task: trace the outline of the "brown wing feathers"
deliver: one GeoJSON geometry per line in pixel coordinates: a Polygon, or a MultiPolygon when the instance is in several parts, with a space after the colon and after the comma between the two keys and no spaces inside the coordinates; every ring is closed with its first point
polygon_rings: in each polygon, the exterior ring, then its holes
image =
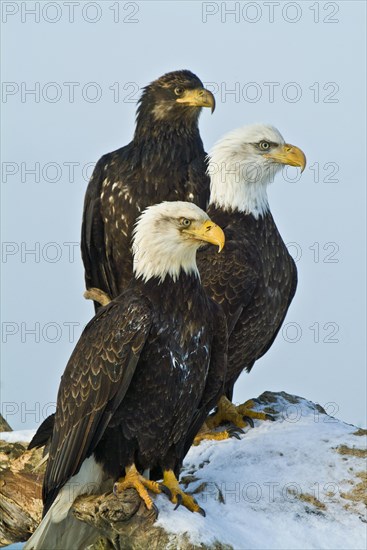
{"type": "Polygon", "coordinates": [[[72,355],[67,366],[60,385],[55,423],[47,468],[44,483],[45,512],[52,503],[53,495],[69,478],[77,473],[84,459],[92,453],[117,407],[122,400],[128,388],[150,327],[150,311],[147,304],[133,296],[124,301],[112,302],[97,315],[87,326],[72,355]]]}

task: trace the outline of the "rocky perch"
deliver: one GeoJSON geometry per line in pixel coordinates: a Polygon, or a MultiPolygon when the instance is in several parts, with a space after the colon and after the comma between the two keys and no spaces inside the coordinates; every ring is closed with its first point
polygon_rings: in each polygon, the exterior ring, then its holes
{"type": "MultiPolygon", "coordinates": [[[[189,451],[181,476],[181,482],[187,491],[194,494],[200,506],[206,510],[206,518],[182,508],[175,510],[164,494],[154,498],[160,517],[146,509],[133,489],[118,497],[110,494],[77,498],[72,511],[79,520],[94,526],[100,534],[100,539],[93,549],[155,550],[166,549],[194,550],[215,549],[349,549],[357,550],[366,548],[366,507],[367,503],[366,444],[367,431],[345,423],[327,415],[321,406],[290,394],[265,392],[256,401],[256,408],[275,416],[275,422],[257,422],[240,440],[232,439],[218,442],[206,441],[189,451]]],[[[41,518],[41,489],[44,466],[35,471],[34,467],[42,460],[42,451],[26,451],[26,442],[11,442],[17,434],[1,434],[8,441],[1,441],[0,456],[1,480],[0,529],[0,546],[28,539],[41,518]]]]}

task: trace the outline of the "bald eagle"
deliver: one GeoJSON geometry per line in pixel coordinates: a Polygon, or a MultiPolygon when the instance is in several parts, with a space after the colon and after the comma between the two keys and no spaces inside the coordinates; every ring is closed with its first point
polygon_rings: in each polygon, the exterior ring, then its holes
{"type": "Polygon", "coordinates": [[[283,241],[270,211],[266,188],[283,165],[297,166],[304,170],[306,163],[305,154],[298,148],[286,143],[277,129],[272,126],[257,124],[240,128],[227,134],[216,143],[210,155],[211,190],[210,203],[207,211],[212,220],[223,228],[226,238],[226,247],[221,255],[216,255],[207,247],[198,252],[198,264],[203,284],[209,296],[222,306],[227,319],[229,337],[228,350],[228,365],[224,397],[220,400],[218,414],[208,419],[208,427],[214,427],[227,420],[240,427],[253,423],[252,418],[265,418],[265,414],[252,411],[250,403],[235,408],[231,403],[234,385],[242,371],[250,372],[255,362],[267,352],[277,336],[296,291],[297,283],[297,271],[296,266],[283,241]]]}
{"type": "Polygon", "coordinates": [[[154,505],[148,490],[154,493],[167,492],[174,503],[181,503],[193,512],[203,512],[194,499],[181,490],[174,472],[187,446],[188,432],[193,436],[223,391],[226,357],[226,320],[219,307],[208,298],[201,285],[196,262],[196,250],[205,242],[216,244],[220,251],[224,244],[224,232],[196,205],[179,201],[163,203],[147,208],[140,217],[133,233],[133,265],[134,277],[125,292],[100,309],[85,329],[72,354],[61,380],[52,430],[48,462],[43,485],[44,519],[27,544],[26,549],[85,548],[95,537],[85,525],[72,518],[70,508],[74,499],[84,493],[101,493],[114,487],[117,493],[131,487],[135,488],[149,509],[154,505]],[[155,467],[163,470],[163,484],[146,479],[140,472],[155,467]]]}
{"type": "Polygon", "coordinates": [[[97,288],[112,298],[118,296],[127,286],[132,276],[131,235],[136,218],[143,209],[150,205],[165,201],[179,200],[193,202],[205,210],[209,199],[209,178],[207,174],[206,156],[198,127],[198,119],[203,107],[216,108],[213,94],[204,88],[201,80],[187,69],[165,74],[144,88],[138,105],[135,134],[132,141],[124,147],[103,156],[97,163],[87,189],[84,204],[81,243],[82,258],[84,263],[86,288],[97,288]]]}

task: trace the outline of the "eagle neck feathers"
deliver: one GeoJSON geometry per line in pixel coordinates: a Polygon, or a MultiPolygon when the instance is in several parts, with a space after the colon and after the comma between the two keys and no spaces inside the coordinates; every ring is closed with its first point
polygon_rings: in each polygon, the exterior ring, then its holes
{"type": "Polygon", "coordinates": [[[181,121],[164,124],[163,122],[147,121],[140,123],[138,118],[135,134],[133,141],[133,164],[140,167],[147,173],[155,173],[159,177],[169,169],[172,171],[172,166],[179,170],[191,163],[197,157],[204,154],[203,144],[200,135],[197,122],[189,125],[181,121]]]}
{"type": "Polygon", "coordinates": [[[211,159],[209,167],[209,172],[211,172],[211,186],[210,203],[220,208],[233,211],[238,211],[245,214],[252,214],[257,219],[264,216],[270,211],[269,206],[267,192],[267,188],[269,181],[266,173],[258,179],[254,173],[252,179],[247,172],[252,169],[247,167],[246,172],[249,177],[245,179],[242,174],[245,167],[238,163],[236,167],[226,164],[222,164],[214,163],[211,159]]]}

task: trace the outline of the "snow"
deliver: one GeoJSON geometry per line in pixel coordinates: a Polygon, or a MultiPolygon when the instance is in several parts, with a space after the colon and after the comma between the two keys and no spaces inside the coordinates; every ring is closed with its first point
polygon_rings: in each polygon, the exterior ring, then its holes
{"type": "MultiPolygon", "coordinates": [[[[277,396],[276,403],[268,403],[273,410],[276,421],[255,421],[255,428],[247,431],[240,440],[206,441],[191,449],[185,460],[181,480],[190,477],[186,490],[191,493],[205,484],[204,490],[195,494],[198,503],[206,512],[206,517],[191,513],[182,507],[174,512],[174,506],[165,495],[156,496],[155,502],[159,509],[159,516],[156,524],[172,534],[172,547],[179,547],[176,536],[186,534],[192,544],[212,544],[217,541],[231,546],[237,550],[361,550],[367,548],[365,511],[361,502],[353,502],[341,496],[352,490],[361,480],[357,474],[366,470],[366,462],[364,457],[338,453],[337,448],[343,445],[357,449],[366,449],[366,438],[355,434],[357,428],[322,413],[312,402],[284,394],[272,394],[277,396]],[[306,495],[315,496],[319,503],[312,502],[306,495]]],[[[34,434],[33,430],[5,433],[6,441],[28,441],[34,434]]],[[[258,410],[266,409],[266,403],[257,405],[258,410]]],[[[19,549],[22,545],[13,545],[7,548],[19,549]]]]}
{"type": "Polygon", "coordinates": [[[35,434],[36,433],[36,429],[32,429],[30,430],[24,430],[4,432],[0,432],[0,440],[5,441],[10,443],[21,442],[30,442],[32,438],[35,434]]]}
{"type": "Polygon", "coordinates": [[[357,550],[367,548],[366,529],[362,503],[355,504],[341,497],[341,493],[352,490],[351,479],[356,483],[361,480],[353,475],[366,469],[362,458],[338,453],[335,448],[341,445],[360,448],[365,442],[364,438],[353,434],[356,428],[319,412],[312,403],[301,399],[295,406],[280,398],[274,408],[280,413],[276,422],[255,422],[255,427],[242,436],[240,441],[234,439],[218,442],[207,441],[191,449],[186,459],[181,478],[191,474],[199,479],[186,487],[189,492],[195,491],[204,481],[207,485],[203,492],[196,495],[199,505],[206,510],[206,518],[182,508],[174,512],[173,505],[163,496],[157,497],[156,502],[160,512],[157,524],[172,534],[187,534],[193,544],[221,542],[242,550],[321,549],[357,550]],[[301,500],[306,494],[317,497],[322,508],[301,500]],[[218,487],[222,493],[225,503],[220,503],[218,487]],[[349,504],[351,509],[344,509],[349,504]]]}

